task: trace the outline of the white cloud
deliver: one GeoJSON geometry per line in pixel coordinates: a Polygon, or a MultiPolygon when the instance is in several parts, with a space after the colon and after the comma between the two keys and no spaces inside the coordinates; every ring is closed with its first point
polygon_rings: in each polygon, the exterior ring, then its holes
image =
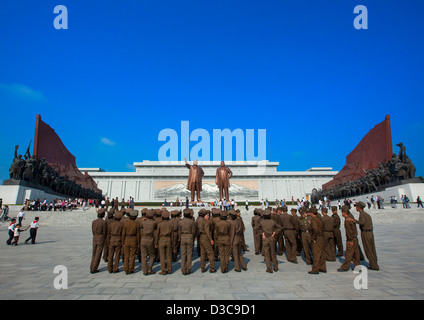
{"type": "Polygon", "coordinates": [[[102,144],[110,146],[115,146],[115,142],[114,142],[109,139],[105,137],[103,137],[100,139],[102,144]]]}
{"type": "Polygon", "coordinates": [[[2,91],[4,92],[20,98],[36,101],[45,101],[46,99],[44,95],[39,90],[35,90],[25,85],[13,83],[14,84],[0,84],[0,94],[2,91]]]}

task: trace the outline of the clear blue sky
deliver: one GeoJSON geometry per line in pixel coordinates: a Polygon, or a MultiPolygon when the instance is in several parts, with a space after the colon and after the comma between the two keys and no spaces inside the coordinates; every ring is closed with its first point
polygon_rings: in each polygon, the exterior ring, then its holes
{"type": "Polygon", "coordinates": [[[203,128],[212,134],[212,129],[267,129],[267,160],[280,162],[280,171],[305,170],[311,167],[330,166],[339,171],[343,167],[346,155],[352,151],[366,133],[389,114],[391,118],[393,144],[403,142],[417,169],[417,175],[424,175],[424,153],[422,144],[424,128],[424,2],[414,0],[330,1],[240,0],[236,1],[176,0],[26,1],[3,0],[0,5],[0,104],[1,112],[0,135],[0,180],[7,179],[15,144],[19,144],[22,154],[33,137],[36,114],[55,129],[67,147],[76,156],[79,167],[100,167],[108,171],[129,171],[133,162],[145,160],[158,160],[158,152],[163,143],[157,140],[161,129],[170,128],[179,132],[181,121],[190,120],[190,129],[203,128]],[[368,7],[369,30],[356,30],[353,26],[355,6],[360,4],[368,7]],[[68,10],[69,30],[56,30],[53,25],[55,5],[65,5],[68,10]]]}

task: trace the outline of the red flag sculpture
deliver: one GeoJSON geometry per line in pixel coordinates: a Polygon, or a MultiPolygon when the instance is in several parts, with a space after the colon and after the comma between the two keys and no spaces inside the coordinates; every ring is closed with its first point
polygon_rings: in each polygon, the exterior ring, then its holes
{"type": "Polygon", "coordinates": [[[76,183],[87,189],[93,189],[97,192],[101,192],[92,178],[87,173],[82,174],[77,167],[75,157],[70,153],[54,130],[47,124],[41,120],[41,115],[36,115],[36,122],[34,144],[33,154],[39,159],[43,158],[57,171],[60,176],[67,176],[69,180],[75,180],[76,183]]]}
{"type": "Polygon", "coordinates": [[[339,184],[342,184],[349,180],[355,180],[365,175],[365,170],[376,169],[382,161],[386,162],[391,160],[393,154],[390,121],[390,116],[386,115],[385,120],[377,125],[366,134],[355,148],[346,158],[346,164],[339,173],[334,176],[333,180],[323,185],[323,190],[327,190],[339,184]]]}

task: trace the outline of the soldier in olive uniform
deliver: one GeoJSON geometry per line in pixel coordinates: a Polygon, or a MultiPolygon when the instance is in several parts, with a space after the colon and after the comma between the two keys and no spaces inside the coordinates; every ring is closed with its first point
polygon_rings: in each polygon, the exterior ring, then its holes
{"type": "Polygon", "coordinates": [[[92,258],[90,268],[90,273],[94,273],[98,272],[98,269],[100,262],[103,250],[105,243],[107,232],[106,221],[103,219],[105,215],[105,209],[99,209],[97,213],[97,219],[92,222],[93,245],[92,246],[92,258]]]}
{"type": "Polygon", "coordinates": [[[355,267],[360,264],[360,253],[358,241],[357,236],[357,229],[352,215],[349,210],[349,206],[345,205],[346,206],[342,206],[342,214],[345,219],[346,243],[345,261],[339,269],[336,270],[339,272],[344,272],[348,270],[352,261],[355,267]]]}
{"type": "Polygon", "coordinates": [[[206,257],[209,261],[210,271],[212,273],[216,272],[215,267],[214,255],[213,248],[214,242],[212,238],[212,234],[211,229],[212,222],[210,220],[210,212],[203,209],[199,211],[199,217],[196,222],[197,224],[197,228],[199,236],[198,241],[200,248],[200,264],[202,272],[206,272],[206,257]]]}
{"type": "Polygon", "coordinates": [[[156,246],[158,249],[160,258],[161,272],[158,274],[164,275],[172,273],[172,246],[173,232],[173,227],[169,219],[170,214],[166,209],[162,213],[162,222],[158,225],[157,229],[158,231],[158,235],[156,239],[156,246]]]}
{"type": "Polygon", "coordinates": [[[312,242],[313,264],[312,270],[307,273],[311,274],[319,274],[319,272],[326,273],[326,263],[324,251],[323,225],[323,224],[318,215],[317,209],[314,207],[310,209],[312,214],[311,229],[310,227],[311,232],[312,242]]]}
{"type": "Polygon", "coordinates": [[[129,216],[130,220],[123,225],[122,234],[122,241],[124,252],[124,266],[123,268],[126,274],[130,274],[134,273],[135,261],[135,257],[137,253],[137,249],[140,244],[140,232],[139,225],[135,221],[138,215],[138,210],[133,210],[129,212],[129,216]]]}
{"type": "Polygon", "coordinates": [[[254,208],[254,215],[251,220],[251,224],[253,232],[254,244],[255,251],[255,255],[259,255],[262,250],[262,239],[261,234],[256,231],[256,226],[260,224],[259,223],[262,218],[261,219],[260,209],[256,208],[255,210],[254,208]]]}
{"type": "Polygon", "coordinates": [[[333,226],[333,236],[334,234],[335,247],[337,247],[337,252],[336,257],[341,256],[343,256],[343,245],[341,233],[340,229],[341,221],[339,216],[337,212],[338,211],[337,206],[332,206],[331,208],[332,212],[333,226]]]}
{"type": "Polygon", "coordinates": [[[312,243],[311,233],[310,232],[311,220],[310,216],[307,215],[307,210],[310,210],[303,207],[299,209],[301,216],[299,220],[299,229],[304,257],[307,265],[311,265],[312,263],[312,257],[311,253],[312,243]]]}
{"type": "Polygon", "coordinates": [[[194,239],[197,233],[195,221],[192,218],[193,210],[187,208],[183,210],[184,217],[179,223],[179,230],[178,232],[181,245],[181,270],[183,275],[187,275],[191,274],[192,263],[192,259],[194,244],[194,239]]]}
{"type": "Polygon", "coordinates": [[[278,262],[275,250],[275,236],[277,233],[282,231],[282,227],[273,220],[271,219],[270,212],[266,210],[262,210],[262,219],[259,223],[255,228],[258,233],[262,235],[262,250],[265,257],[266,268],[267,266],[266,272],[271,273],[274,271],[278,271],[278,262]]]}
{"type": "Polygon", "coordinates": [[[247,266],[243,257],[242,250],[244,227],[242,221],[238,217],[236,212],[233,210],[229,211],[231,225],[232,231],[231,229],[230,246],[232,249],[232,254],[234,261],[234,270],[237,272],[241,272],[241,269],[245,271],[247,270],[247,266]]]}
{"type": "Polygon", "coordinates": [[[324,207],[321,209],[322,215],[321,221],[323,222],[323,226],[324,248],[324,255],[326,260],[329,261],[336,261],[335,253],[334,236],[334,222],[332,218],[328,216],[328,212],[327,208],[324,207]]]}
{"type": "Polygon", "coordinates": [[[375,270],[379,270],[379,268],[374,239],[372,218],[369,214],[364,211],[365,205],[361,200],[356,205],[356,209],[359,214],[358,220],[353,221],[358,224],[360,228],[361,232],[361,237],[362,243],[364,247],[365,254],[369,261],[370,268],[368,269],[375,270]]]}
{"type": "Polygon", "coordinates": [[[220,214],[220,220],[215,223],[215,229],[217,236],[216,244],[218,247],[221,272],[224,273],[228,272],[229,267],[230,249],[231,230],[231,226],[229,221],[227,221],[228,216],[228,212],[224,210],[220,214]]]}
{"type": "Polygon", "coordinates": [[[157,228],[157,224],[154,218],[155,211],[151,210],[147,210],[146,215],[146,219],[142,221],[141,226],[140,236],[141,238],[140,242],[141,248],[142,270],[144,275],[155,274],[153,270],[153,266],[156,256],[156,251],[154,246],[155,244],[155,231],[157,228]],[[147,261],[149,255],[149,264],[147,264],[147,261]]]}
{"type": "Polygon", "coordinates": [[[289,262],[297,264],[297,242],[296,237],[298,224],[293,215],[289,215],[287,206],[283,206],[282,209],[283,213],[280,217],[281,223],[283,230],[285,242],[287,259],[289,262]]]}
{"type": "Polygon", "coordinates": [[[173,228],[172,250],[172,261],[175,262],[177,261],[178,251],[179,253],[180,244],[178,236],[179,223],[181,216],[181,211],[179,210],[175,210],[171,211],[171,224],[173,228]]]}
{"type": "Polygon", "coordinates": [[[115,273],[119,272],[119,263],[122,245],[122,232],[123,226],[120,221],[123,215],[123,213],[119,211],[114,214],[113,221],[109,224],[108,229],[108,234],[107,234],[109,246],[108,255],[109,253],[108,260],[108,269],[109,273],[115,273]]]}

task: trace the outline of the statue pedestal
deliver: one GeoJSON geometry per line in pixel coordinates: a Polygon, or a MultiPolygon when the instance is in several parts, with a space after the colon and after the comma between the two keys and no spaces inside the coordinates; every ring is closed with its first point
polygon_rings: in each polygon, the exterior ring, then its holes
{"type": "MultiPolygon", "coordinates": [[[[361,201],[366,204],[366,198],[367,196],[370,200],[372,196],[377,196],[377,195],[381,196],[384,200],[384,204],[390,203],[390,197],[393,196],[397,197],[398,204],[401,203],[401,196],[406,194],[411,202],[415,202],[418,196],[424,197],[424,183],[418,182],[420,183],[405,183],[399,184],[394,186],[388,187],[377,192],[370,193],[357,196],[352,196],[348,198],[351,200],[355,199],[356,202],[361,201]]],[[[337,205],[338,199],[332,199],[332,205],[337,205]]],[[[403,180],[403,182],[409,181],[407,180],[403,180]]],[[[340,199],[342,203],[344,199],[340,199]]]]}
{"type": "Polygon", "coordinates": [[[41,202],[45,198],[49,203],[55,199],[63,199],[68,197],[50,191],[46,188],[24,181],[18,180],[14,180],[10,179],[5,181],[0,187],[0,196],[3,200],[3,204],[14,205],[23,205],[26,199],[35,200],[39,198],[41,202]]]}

